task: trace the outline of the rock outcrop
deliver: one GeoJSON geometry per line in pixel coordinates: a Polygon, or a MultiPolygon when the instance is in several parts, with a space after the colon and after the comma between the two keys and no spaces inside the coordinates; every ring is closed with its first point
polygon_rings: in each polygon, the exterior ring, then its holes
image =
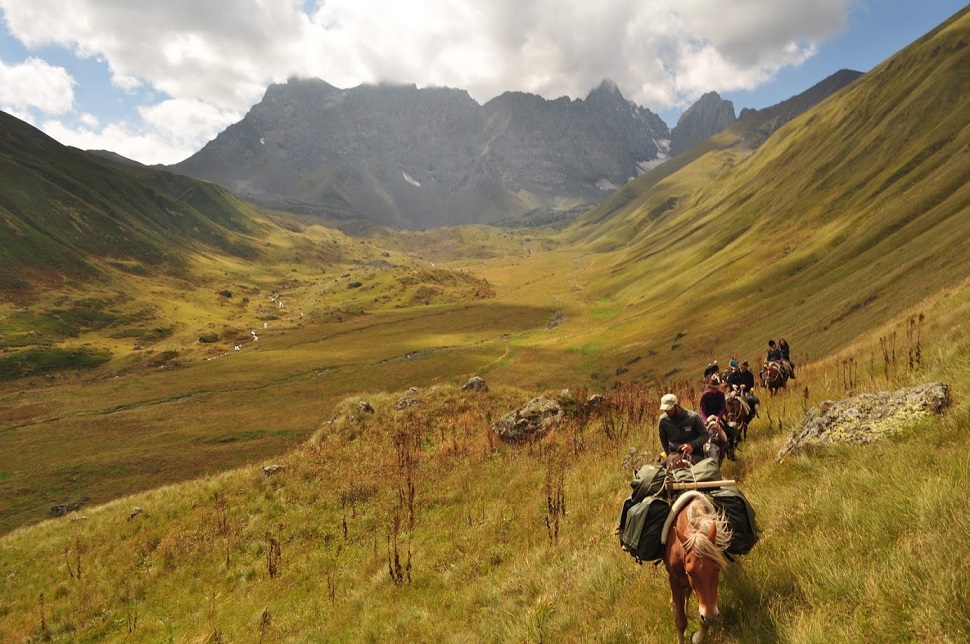
{"type": "Polygon", "coordinates": [[[949,400],[948,386],[943,383],[937,382],[916,387],[890,392],[860,394],[840,401],[825,401],[808,410],[800,424],[793,432],[778,455],[778,460],[808,445],[818,445],[842,443],[869,444],[882,438],[902,432],[928,416],[942,413],[949,400]]]}
{"type": "Polygon", "coordinates": [[[562,404],[557,400],[545,397],[536,397],[520,409],[507,413],[492,425],[491,430],[496,433],[501,440],[508,443],[520,443],[545,436],[552,428],[564,419],[564,410],[562,404]]]}

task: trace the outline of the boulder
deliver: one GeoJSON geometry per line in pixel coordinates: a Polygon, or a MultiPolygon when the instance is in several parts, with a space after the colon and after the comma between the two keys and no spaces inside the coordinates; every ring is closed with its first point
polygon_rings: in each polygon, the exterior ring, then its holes
{"type": "Polygon", "coordinates": [[[564,414],[562,405],[559,401],[544,397],[538,397],[531,400],[526,406],[506,414],[492,425],[491,429],[506,443],[520,443],[528,440],[545,436],[551,428],[563,420],[564,414]]]}
{"type": "Polygon", "coordinates": [[[819,445],[845,443],[858,444],[870,444],[882,438],[901,433],[928,416],[941,414],[949,401],[948,385],[936,382],[892,392],[864,393],[838,401],[825,401],[808,410],[779,453],[778,460],[808,445],[819,445]]]}
{"type": "Polygon", "coordinates": [[[464,391],[488,392],[489,389],[485,381],[481,377],[475,376],[469,379],[461,388],[464,391]]]}

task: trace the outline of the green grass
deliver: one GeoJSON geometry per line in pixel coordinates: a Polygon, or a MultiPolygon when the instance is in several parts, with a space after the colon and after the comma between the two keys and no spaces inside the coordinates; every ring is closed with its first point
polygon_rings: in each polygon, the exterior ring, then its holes
{"type": "MultiPolygon", "coordinates": [[[[488,421],[533,396],[529,391],[494,385],[490,394],[461,393],[454,384],[420,389],[415,408],[394,409],[402,391],[367,396],[377,414],[357,413],[357,395],[340,402],[312,440],[287,454],[255,462],[282,464],[282,471],[267,477],[257,465],[82,510],[83,520],[60,519],[5,536],[0,580],[7,603],[0,624],[4,638],[45,637],[110,641],[207,638],[244,639],[259,631],[271,640],[562,641],[636,641],[672,638],[672,621],[663,569],[636,565],[619,547],[612,532],[630,473],[621,466],[629,448],[655,448],[657,386],[629,385],[605,393],[614,403],[613,418],[576,416],[541,443],[508,447],[489,437],[488,421]],[[550,515],[548,494],[562,489],[566,514],[550,515]],[[398,584],[391,573],[395,551],[406,573],[398,584]],[[414,485],[414,504],[399,493],[414,485]],[[630,621],[630,603],[638,606],[638,619],[630,621]]],[[[779,463],[773,458],[807,404],[793,391],[766,402],[737,463],[724,465],[755,505],[764,535],[754,550],[724,571],[719,604],[725,624],[714,631],[715,641],[961,640],[970,628],[969,587],[961,545],[970,523],[960,497],[970,480],[966,459],[953,446],[970,420],[962,395],[944,420],[925,423],[892,440],[867,447],[817,448],[779,463]],[[926,602],[924,587],[941,590],[926,602]]],[[[920,370],[876,368],[859,374],[867,389],[893,387],[943,376],[957,392],[968,384],[948,362],[934,360],[920,370]]],[[[843,395],[845,386],[826,363],[802,366],[798,383],[813,392],[808,402],[843,395]]],[[[965,328],[954,337],[941,319],[929,330],[924,351],[936,356],[936,341],[968,342],[965,328]]],[[[853,353],[862,365],[873,345],[859,345],[853,353]]],[[[965,289],[957,300],[964,314],[969,297],[965,289]]]]}
{"type": "Polygon", "coordinates": [[[0,380],[11,380],[41,374],[49,374],[60,371],[82,369],[92,369],[104,364],[109,361],[111,357],[110,353],[102,350],[81,348],[75,349],[49,348],[33,348],[0,355],[0,380]]]}

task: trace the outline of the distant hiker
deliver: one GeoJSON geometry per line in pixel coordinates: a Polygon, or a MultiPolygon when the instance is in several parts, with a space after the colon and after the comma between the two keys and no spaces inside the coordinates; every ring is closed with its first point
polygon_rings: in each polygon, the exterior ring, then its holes
{"type": "Polygon", "coordinates": [[[719,451],[716,446],[705,446],[709,439],[709,433],[699,415],[695,412],[684,408],[679,404],[677,396],[673,394],[665,394],[661,400],[660,410],[664,412],[659,421],[659,438],[667,460],[668,468],[681,458],[693,464],[698,462],[706,456],[718,461],[719,451]]]}
{"type": "Polygon", "coordinates": [[[795,379],[794,367],[795,366],[790,357],[790,348],[788,342],[782,337],[778,342],[778,349],[780,350],[783,364],[788,368],[790,378],[795,379]]]}
{"type": "Polygon", "coordinates": [[[709,417],[714,416],[719,418],[723,417],[726,410],[726,402],[725,393],[720,389],[721,381],[717,375],[713,375],[707,384],[707,389],[702,394],[699,401],[699,411],[702,421],[706,424],[709,417]]]}

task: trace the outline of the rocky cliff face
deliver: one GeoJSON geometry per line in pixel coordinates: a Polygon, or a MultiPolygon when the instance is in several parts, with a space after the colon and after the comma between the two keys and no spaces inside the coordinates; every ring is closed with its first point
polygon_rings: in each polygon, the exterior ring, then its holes
{"type": "Polygon", "coordinates": [[[221,183],[240,195],[270,205],[343,215],[363,215],[382,224],[411,228],[490,222],[530,212],[564,210],[595,203],[663,156],[671,133],[659,116],[625,99],[613,83],[605,82],[584,100],[557,99],[550,101],[531,94],[506,93],[481,106],[463,90],[382,85],[340,90],[320,80],[292,80],[272,86],[241,122],[229,127],[197,154],[174,166],[172,170],[221,183]]]}
{"type": "Polygon", "coordinates": [[[733,125],[736,121],[734,106],[732,102],[723,99],[715,92],[706,93],[693,105],[684,112],[672,132],[670,152],[674,156],[707,139],[718,132],[733,125]]]}

